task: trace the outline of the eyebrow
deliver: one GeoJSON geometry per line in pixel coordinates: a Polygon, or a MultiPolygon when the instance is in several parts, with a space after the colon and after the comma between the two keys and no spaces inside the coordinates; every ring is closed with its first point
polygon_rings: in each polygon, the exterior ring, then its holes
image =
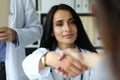
{"type": "Polygon", "coordinates": [[[73,16],[72,18],[67,19],[69,20],[74,20],[73,16]]]}
{"type": "MultiPolygon", "coordinates": [[[[67,20],[67,21],[72,20],[74,20],[74,18],[72,17],[68,19],[67,20]]],[[[56,20],[58,21],[53,21],[55,22],[64,21],[62,20],[56,20]]]]}
{"type": "Polygon", "coordinates": [[[58,20],[53,23],[61,22],[64,20],[58,20]]]}

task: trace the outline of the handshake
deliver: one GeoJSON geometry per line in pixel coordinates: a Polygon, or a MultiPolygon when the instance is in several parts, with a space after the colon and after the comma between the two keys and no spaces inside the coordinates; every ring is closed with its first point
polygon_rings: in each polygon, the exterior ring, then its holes
{"type": "MultiPolygon", "coordinates": [[[[76,70],[74,69],[75,70],[70,69],[73,71],[72,75],[75,71],[76,73],[74,73],[78,75],[82,73],[89,68],[94,68],[101,58],[99,57],[101,57],[100,54],[94,53],[90,52],[92,53],[88,52],[90,53],[82,53],[77,49],[73,49],[69,48],[69,49],[64,50],[59,53],[59,58],[58,56],[59,61],[61,61],[68,57],[73,57],[71,59],[74,61],[71,61],[71,65],[73,65],[74,62],[75,63],[75,60],[80,63],[82,64],[80,65],[75,66],[77,65],[75,64],[74,64],[74,68],[76,66],[76,70]],[[80,72],[77,73],[78,70],[80,72]],[[85,68],[86,65],[86,70],[85,68]]],[[[55,71],[60,74],[64,76],[65,77],[69,77],[68,74],[71,73],[70,71],[64,69],[66,68],[61,67],[57,67],[57,70],[55,67],[55,71]],[[65,72],[67,71],[68,73],[65,72]]],[[[72,67],[70,66],[66,67],[68,68],[72,67]]],[[[72,77],[74,77],[73,75],[72,77]]],[[[69,61],[68,62],[69,64],[69,61]]],[[[71,78],[71,75],[70,76],[71,78]]]]}
{"type": "Polygon", "coordinates": [[[72,48],[64,50],[60,53],[60,57],[58,59],[62,60],[60,59],[65,58],[63,57],[67,55],[72,57],[76,59],[82,63],[83,64],[90,68],[94,68],[101,58],[101,55],[96,53],[88,52],[90,53],[82,53],[77,49],[70,49],[72,48]]]}
{"type": "Polygon", "coordinates": [[[87,53],[83,53],[83,51],[81,52],[77,49],[67,48],[69,49],[62,50],[61,52],[57,52],[51,51],[47,53],[46,58],[46,62],[45,62],[48,66],[52,66],[57,73],[60,74],[65,77],[75,77],[80,74],[81,74],[89,68],[94,68],[101,59],[101,54],[93,53],[88,51],[84,51],[87,53]]]}

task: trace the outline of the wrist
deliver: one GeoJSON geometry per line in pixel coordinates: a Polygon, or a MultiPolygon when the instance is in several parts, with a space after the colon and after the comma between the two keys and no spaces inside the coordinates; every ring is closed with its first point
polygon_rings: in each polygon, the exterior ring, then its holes
{"type": "Polygon", "coordinates": [[[58,59],[58,53],[51,51],[47,53],[46,56],[46,65],[53,66],[54,68],[57,64],[59,60],[58,59]]]}
{"type": "Polygon", "coordinates": [[[46,57],[47,53],[46,53],[42,56],[41,61],[43,65],[43,67],[47,66],[46,63],[46,57]]]}

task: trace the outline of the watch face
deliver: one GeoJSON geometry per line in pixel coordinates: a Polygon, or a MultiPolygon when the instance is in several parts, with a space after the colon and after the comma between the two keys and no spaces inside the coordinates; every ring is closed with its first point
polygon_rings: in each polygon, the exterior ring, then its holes
{"type": "Polygon", "coordinates": [[[42,63],[45,68],[46,65],[46,54],[44,54],[41,59],[42,63]]]}
{"type": "Polygon", "coordinates": [[[42,63],[43,65],[44,63],[44,57],[43,55],[41,59],[42,63]]]}

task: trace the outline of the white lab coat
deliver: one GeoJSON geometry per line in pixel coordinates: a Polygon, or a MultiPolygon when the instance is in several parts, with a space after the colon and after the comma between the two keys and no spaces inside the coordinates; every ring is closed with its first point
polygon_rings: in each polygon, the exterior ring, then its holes
{"type": "Polygon", "coordinates": [[[31,0],[10,0],[10,4],[9,19],[9,24],[8,26],[16,31],[18,36],[19,45],[18,47],[14,47],[16,46],[11,42],[7,42],[6,51],[6,57],[5,61],[6,69],[6,74],[7,80],[28,80],[28,78],[26,77],[22,68],[22,62],[25,57],[25,46],[34,42],[41,38],[42,34],[42,28],[38,20],[35,9],[33,7],[33,3],[32,5],[31,0]]]}
{"type": "MultiPolygon", "coordinates": [[[[54,72],[54,69],[52,73],[50,70],[51,69],[53,68],[51,67],[45,67],[45,68],[40,70],[40,72],[38,66],[39,66],[39,62],[42,56],[47,52],[48,52],[48,50],[44,48],[40,48],[38,49],[24,59],[23,63],[22,63],[25,74],[27,75],[30,80],[64,80],[64,78],[58,74],[54,72]]],[[[90,68],[89,70],[85,71],[83,75],[83,80],[92,80],[91,75],[92,75],[91,71],[92,72],[90,68]]],[[[78,77],[72,78],[70,79],[72,80],[81,80],[81,75],[76,76],[78,77]]],[[[88,50],[82,49],[80,50],[84,53],[90,53],[88,50]]],[[[55,51],[58,52],[61,50],[58,48],[57,47],[55,51]]]]}

